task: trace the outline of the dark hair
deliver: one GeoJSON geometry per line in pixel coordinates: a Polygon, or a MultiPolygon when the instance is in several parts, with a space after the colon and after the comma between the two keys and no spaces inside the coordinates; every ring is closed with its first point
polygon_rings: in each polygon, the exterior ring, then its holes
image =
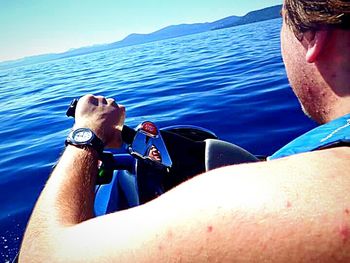
{"type": "Polygon", "coordinates": [[[350,29],[350,0],[285,0],[284,7],[285,14],[285,18],[287,23],[292,29],[295,34],[298,35],[308,31],[315,31],[319,30],[323,28],[333,27],[343,29],[350,29]]]}

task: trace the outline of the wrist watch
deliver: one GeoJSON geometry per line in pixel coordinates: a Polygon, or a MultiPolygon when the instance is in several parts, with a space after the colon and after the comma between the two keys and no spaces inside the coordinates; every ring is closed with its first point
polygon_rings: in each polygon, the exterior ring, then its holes
{"type": "Polygon", "coordinates": [[[87,128],[77,128],[79,129],[72,130],[67,137],[66,142],[65,140],[65,145],[72,145],[81,148],[89,147],[95,149],[98,153],[99,154],[103,154],[104,144],[101,139],[98,138],[93,132],[93,131],[87,128]]]}

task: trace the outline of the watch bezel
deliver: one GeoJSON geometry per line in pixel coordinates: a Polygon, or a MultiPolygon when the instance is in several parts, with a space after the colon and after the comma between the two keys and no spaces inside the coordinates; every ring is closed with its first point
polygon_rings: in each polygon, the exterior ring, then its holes
{"type": "Polygon", "coordinates": [[[99,139],[96,135],[91,129],[87,128],[78,128],[76,129],[71,131],[67,137],[65,144],[68,145],[72,145],[80,148],[89,147],[95,149],[98,153],[102,153],[104,149],[104,145],[101,139],[99,139]],[[91,135],[91,137],[87,140],[82,141],[78,141],[74,138],[78,133],[82,132],[86,132],[88,131],[91,135]]]}
{"type": "Polygon", "coordinates": [[[84,145],[92,142],[92,141],[96,136],[90,129],[86,128],[79,128],[77,129],[72,131],[71,137],[76,144],[80,145],[84,145]],[[86,133],[87,131],[91,135],[89,139],[80,141],[76,139],[77,134],[81,133],[82,132],[86,133]]]}

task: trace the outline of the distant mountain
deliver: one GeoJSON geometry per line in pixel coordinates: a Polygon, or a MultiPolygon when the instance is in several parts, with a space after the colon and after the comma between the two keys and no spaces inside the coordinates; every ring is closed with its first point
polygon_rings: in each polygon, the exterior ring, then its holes
{"type": "Polygon", "coordinates": [[[209,31],[217,27],[231,24],[239,20],[240,17],[235,16],[232,16],[210,23],[182,24],[169,26],[149,34],[132,34],[128,36],[124,39],[120,41],[108,45],[113,48],[139,44],[157,41],[166,39],[179,37],[187,35],[195,34],[204,32],[209,31]]]}
{"type": "Polygon", "coordinates": [[[231,16],[219,20],[212,23],[211,24],[211,30],[228,27],[228,26],[233,24],[239,21],[242,17],[236,16],[231,16]]]}
{"type": "Polygon", "coordinates": [[[139,44],[161,40],[179,37],[187,35],[201,33],[210,30],[210,23],[199,23],[195,24],[188,24],[172,25],[149,34],[131,34],[121,41],[110,44],[115,47],[127,46],[132,45],[139,44]]]}
{"type": "Polygon", "coordinates": [[[280,12],[282,8],[282,5],[275,5],[277,6],[270,7],[255,11],[250,12],[236,21],[232,23],[228,23],[225,25],[217,28],[215,29],[220,29],[237,26],[247,24],[278,18],[280,17],[280,12]]]}
{"type": "Polygon", "coordinates": [[[279,5],[251,12],[242,17],[236,16],[231,16],[209,23],[183,24],[169,26],[149,34],[132,34],[120,41],[112,43],[79,48],[58,54],[52,54],[33,56],[22,59],[0,63],[0,69],[20,66],[44,62],[64,58],[82,55],[97,52],[134,45],[140,44],[178,37],[205,32],[207,31],[214,30],[246,24],[277,18],[283,5],[279,5]]]}

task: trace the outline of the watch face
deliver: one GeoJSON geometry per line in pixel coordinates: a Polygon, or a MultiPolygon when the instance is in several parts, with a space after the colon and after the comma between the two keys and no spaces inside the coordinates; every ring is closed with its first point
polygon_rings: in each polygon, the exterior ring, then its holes
{"type": "Polygon", "coordinates": [[[76,130],[73,136],[73,139],[78,143],[82,142],[86,142],[90,140],[93,136],[93,133],[88,129],[79,129],[77,130],[76,130]]]}

